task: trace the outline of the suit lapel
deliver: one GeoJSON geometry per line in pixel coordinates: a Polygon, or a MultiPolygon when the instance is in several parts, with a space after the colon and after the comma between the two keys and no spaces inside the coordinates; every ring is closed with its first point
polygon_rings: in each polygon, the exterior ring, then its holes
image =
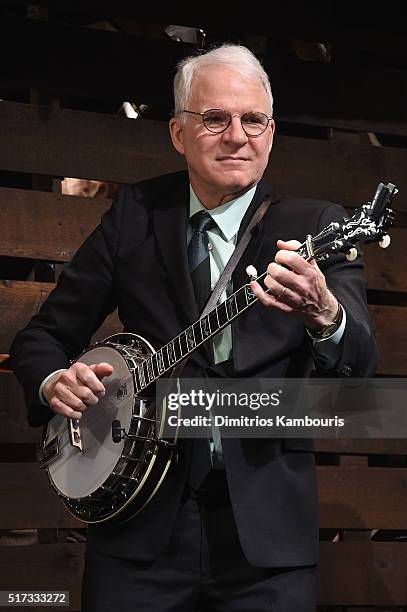
{"type": "Polygon", "coordinates": [[[169,194],[163,206],[154,210],[154,224],[159,248],[161,252],[164,264],[169,276],[175,298],[182,308],[188,324],[197,320],[199,315],[188,265],[186,240],[189,204],[189,187],[188,178],[181,186],[169,194]]]}

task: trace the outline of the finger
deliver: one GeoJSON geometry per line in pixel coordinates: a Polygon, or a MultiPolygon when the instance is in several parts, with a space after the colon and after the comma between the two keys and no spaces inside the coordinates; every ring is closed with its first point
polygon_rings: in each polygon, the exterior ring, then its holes
{"type": "Polygon", "coordinates": [[[79,419],[83,416],[81,412],[75,410],[56,397],[54,395],[49,403],[51,408],[53,412],[62,416],[74,419],[79,419]]]}
{"type": "Polygon", "coordinates": [[[301,293],[297,293],[296,291],[291,289],[288,285],[282,285],[278,283],[270,277],[265,277],[264,283],[269,290],[269,293],[274,296],[277,301],[281,303],[281,302],[296,310],[304,311],[307,305],[307,301],[301,293]]]}
{"type": "Polygon", "coordinates": [[[265,278],[264,282],[267,288],[269,288],[274,295],[278,295],[282,290],[285,286],[295,293],[299,294],[303,299],[309,294],[309,283],[308,278],[294,272],[274,262],[272,262],[267,269],[267,275],[265,278]]]}
{"type": "Polygon", "coordinates": [[[292,312],[292,308],[287,304],[278,300],[275,296],[270,294],[263,290],[263,288],[255,281],[250,282],[250,286],[254,294],[263,305],[274,308],[283,312],[290,313],[292,312]]]}
{"type": "MultiPolygon", "coordinates": [[[[67,370],[61,374],[56,384],[60,383],[62,385],[71,390],[72,393],[79,398],[86,404],[96,404],[99,396],[104,394],[104,388],[87,365],[78,362],[74,364],[67,370]],[[93,386],[97,385],[102,387],[103,391],[97,392],[91,389],[86,382],[83,382],[82,377],[87,378],[87,372],[89,372],[92,379],[95,378],[93,386]]],[[[63,391],[63,387],[59,387],[60,391],[63,391]]]]}
{"type": "Polygon", "coordinates": [[[71,392],[78,398],[87,406],[91,405],[95,405],[99,402],[99,398],[103,396],[106,392],[93,393],[90,388],[86,386],[81,384],[82,385],[77,385],[70,387],[71,392]]]}
{"type": "MultiPolygon", "coordinates": [[[[63,386],[57,388],[57,394],[61,395],[61,399],[66,399],[70,396],[67,390],[69,390],[86,405],[94,405],[98,403],[98,396],[104,395],[104,392],[95,393],[85,384],[81,381],[80,374],[90,368],[84,364],[74,364],[70,369],[63,373],[57,382],[63,386]]],[[[99,382],[96,378],[96,382],[99,386],[99,382]]]]}
{"type": "Polygon", "coordinates": [[[272,296],[277,298],[285,289],[285,284],[281,280],[277,280],[274,276],[266,275],[263,282],[268,294],[272,296]]]}
{"type": "Polygon", "coordinates": [[[96,375],[99,379],[109,376],[113,373],[114,369],[112,365],[108,363],[102,362],[100,363],[91,365],[90,368],[96,375]]]}
{"type": "MultiPolygon", "coordinates": [[[[78,362],[71,367],[76,369],[74,370],[76,379],[75,382],[82,386],[88,388],[96,397],[105,395],[105,387],[98,377],[94,370],[95,367],[101,364],[96,364],[89,366],[80,362],[78,362]]],[[[109,375],[112,373],[113,369],[109,364],[103,364],[109,367],[108,371],[105,367],[104,372],[109,371],[109,375]]]]}
{"type": "Polygon", "coordinates": [[[290,241],[277,240],[277,247],[281,250],[285,250],[294,251],[298,250],[301,245],[301,243],[297,240],[288,240],[290,241]]]}
{"type": "Polygon", "coordinates": [[[67,406],[71,408],[77,412],[83,412],[87,407],[86,405],[77,395],[74,388],[72,388],[68,385],[59,380],[54,387],[53,396],[54,397],[61,401],[67,406]]]}
{"type": "Polygon", "coordinates": [[[104,394],[105,390],[105,388],[101,381],[103,378],[111,376],[114,370],[113,366],[107,363],[101,362],[102,363],[95,364],[90,366],[90,368],[94,373],[96,375],[97,379],[102,385],[103,389],[102,393],[104,394]]]}
{"type": "Polygon", "coordinates": [[[296,273],[305,276],[313,276],[316,270],[315,265],[306,260],[297,253],[293,251],[281,250],[277,252],[275,258],[275,262],[282,266],[284,266],[296,273]]]}

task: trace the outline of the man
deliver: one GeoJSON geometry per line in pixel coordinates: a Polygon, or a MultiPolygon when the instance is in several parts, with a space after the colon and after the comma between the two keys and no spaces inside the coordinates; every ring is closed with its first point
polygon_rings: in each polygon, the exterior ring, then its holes
{"type": "MultiPolygon", "coordinates": [[[[40,423],[55,413],[78,419],[84,410],[97,410],[98,397],[104,393],[103,378],[113,372],[109,363],[69,365],[69,359],[80,353],[103,318],[117,306],[125,331],[135,332],[162,346],[198,318],[200,314],[188,266],[187,243],[194,241],[194,214],[207,210],[215,223],[205,230],[211,241],[210,265],[211,281],[215,283],[254,212],[270,191],[262,178],[273,142],[272,96],[268,79],[257,59],[244,47],[228,45],[183,61],[175,78],[175,113],[170,122],[171,142],[187,162],[188,173],[175,173],[123,189],[99,226],[78,252],[41,311],[17,337],[13,347],[15,370],[25,389],[32,423],[40,423]]],[[[202,482],[192,482],[192,469],[200,460],[193,445],[186,444],[154,498],[136,517],[124,524],[108,523],[89,527],[83,594],[84,610],[152,610],[156,612],[193,610],[311,612],[315,606],[318,522],[314,463],[310,446],[302,440],[275,440],[225,439],[214,450],[217,467],[202,475],[202,482]]],[[[349,264],[343,256],[334,256],[322,273],[314,261],[305,261],[294,251],[307,234],[314,234],[344,213],[340,207],[324,202],[272,195],[272,202],[231,277],[235,289],[247,281],[246,266],[269,271],[263,286],[253,281],[252,288],[259,301],[213,341],[213,361],[206,350],[193,353],[184,369],[184,376],[307,377],[313,365],[328,375],[366,376],[373,373],[378,358],[370,331],[360,261],[349,264]]]]}

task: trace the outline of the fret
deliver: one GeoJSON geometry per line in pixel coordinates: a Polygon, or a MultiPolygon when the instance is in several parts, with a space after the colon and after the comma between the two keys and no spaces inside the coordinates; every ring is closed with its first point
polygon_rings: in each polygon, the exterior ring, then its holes
{"type": "Polygon", "coordinates": [[[175,352],[174,340],[173,340],[168,343],[167,348],[169,364],[170,366],[174,364],[177,360],[177,358],[175,352]]]}
{"type": "Polygon", "coordinates": [[[225,301],[226,307],[226,311],[228,319],[228,320],[232,319],[236,315],[238,311],[237,306],[235,294],[234,294],[229,298],[225,301]]]}
{"type": "Polygon", "coordinates": [[[155,353],[156,361],[156,366],[158,373],[158,375],[160,375],[165,371],[165,367],[163,353],[161,348],[160,350],[155,353]]]}
{"type": "MultiPolygon", "coordinates": [[[[177,336],[178,343],[179,357],[176,358],[181,359],[183,356],[182,346],[181,339],[181,335],[183,334],[181,334],[177,336]]],[[[174,346],[175,351],[176,353],[176,349],[177,345],[175,343],[174,346]]]]}
{"type": "Polygon", "coordinates": [[[212,334],[216,333],[217,332],[219,328],[219,324],[217,310],[217,306],[215,309],[210,312],[208,316],[211,333],[212,334]]]}
{"type": "Polygon", "coordinates": [[[146,385],[144,367],[144,363],[146,362],[143,362],[138,368],[140,383],[140,387],[141,389],[145,387],[146,385]]]}
{"type": "Polygon", "coordinates": [[[187,350],[188,352],[192,351],[196,346],[196,344],[193,326],[191,326],[185,331],[185,335],[187,350]]]}
{"type": "Polygon", "coordinates": [[[228,321],[227,310],[225,302],[224,302],[216,307],[219,324],[220,329],[221,328],[226,325],[228,321]]]}
{"type": "Polygon", "coordinates": [[[134,371],[134,376],[135,382],[136,392],[139,392],[140,391],[142,387],[141,385],[139,371],[139,367],[137,367],[134,371]]]}
{"type": "Polygon", "coordinates": [[[197,322],[192,325],[195,341],[195,346],[197,346],[201,344],[204,339],[201,328],[200,320],[197,321],[197,322]]]}
{"type": "Polygon", "coordinates": [[[151,369],[153,376],[153,380],[155,380],[158,376],[158,372],[156,358],[155,353],[153,353],[150,357],[148,361],[149,361],[151,365],[151,369]]]}
{"type": "Polygon", "coordinates": [[[153,371],[151,358],[149,358],[144,362],[146,363],[147,373],[147,378],[149,383],[151,383],[154,379],[154,373],[153,371]]]}
{"type": "Polygon", "coordinates": [[[180,352],[180,357],[184,357],[188,352],[188,347],[187,342],[186,331],[184,331],[178,336],[179,340],[180,352]]]}
{"type": "Polygon", "coordinates": [[[256,299],[256,297],[253,292],[249,284],[244,286],[245,292],[247,305],[248,305],[256,299]]]}
{"type": "Polygon", "coordinates": [[[164,362],[165,368],[166,370],[171,367],[171,364],[169,359],[168,348],[168,344],[162,349],[164,362]]]}
{"type": "Polygon", "coordinates": [[[202,339],[203,340],[211,335],[211,328],[210,324],[209,315],[206,315],[206,316],[200,319],[199,322],[201,331],[201,335],[202,339]]]}
{"type": "Polygon", "coordinates": [[[235,294],[235,296],[237,307],[238,313],[239,313],[246,308],[247,304],[246,298],[246,294],[244,288],[240,288],[235,294]]]}
{"type": "Polygon", "coordinates": [[[167,345],[164,345],[160,350],[160,362],[162,363],[163,371],[165,371],[169,368],[168,355],[168,350],[167,345]]]}

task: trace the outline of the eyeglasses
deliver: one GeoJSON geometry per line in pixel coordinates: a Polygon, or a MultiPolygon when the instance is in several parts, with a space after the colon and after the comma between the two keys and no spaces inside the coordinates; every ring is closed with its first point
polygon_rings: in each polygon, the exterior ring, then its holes
{"type": "Polygon", "coordinates": [[[184,109],[182,112],[201,116],[203,123],[207,130],[213,133],[222,133],[229,127],[232,121],[232,117],[239,116],[242,128],[246,135],[250,137],[256,137],[265,132],[272,118],[261,112],[248,112],[241,115],[232,115],[227,111],[220,109],[209,109],[202,113],[184,109]]]}

